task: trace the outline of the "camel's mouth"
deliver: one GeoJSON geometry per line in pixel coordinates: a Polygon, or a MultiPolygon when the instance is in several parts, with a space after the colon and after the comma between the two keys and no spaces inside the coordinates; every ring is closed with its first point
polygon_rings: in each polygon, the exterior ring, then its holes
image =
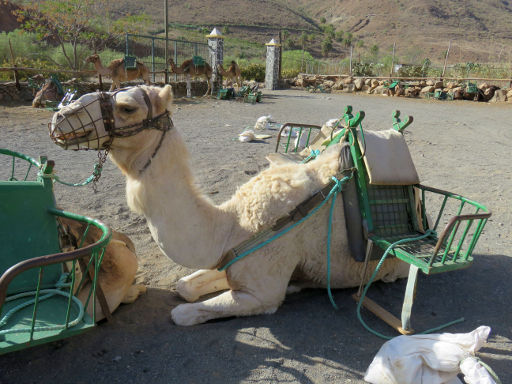
{"type": "Polygon", "coordinates": [[[64,107],[59,111],[55,113],[49,125],[49,130],[50,136],[54,143],[65,149],[100,149],[103,143],[108,137],[105,128],[105,121],[103,117],[98,94],[86,94],[76,101],[64,107]]]}
{"type": "Polygon", "coordinates": [[[92,130],[84,131],[57,134],[53,137],[56,144],[64,148],[68,148],[70,146],[77,145],[89,141],[92,130]]]}

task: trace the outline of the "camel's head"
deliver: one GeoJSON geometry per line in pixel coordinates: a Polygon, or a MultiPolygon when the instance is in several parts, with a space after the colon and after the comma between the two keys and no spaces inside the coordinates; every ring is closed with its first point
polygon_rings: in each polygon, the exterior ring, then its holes
{"type": "Polygon", "coordinates": [[[100,55],[99,55],[95,53],[95,54],[88,57],[85,60],[86,63],[96,63],[100,61],[100,55]]]}
{"type": "Polygon", "coordinates": [[[172,102],[172,90],[170,84],[162,88],[153,86],[141,86],[124,88],[114,92],[99,92],[86,94],[55,113],[49,126],[51,139],[58,145],[66,149],[94,149],[98,150],[108,148],[114,139],[119,140],[137,135],[146,130],[155,129],[164,131],[169,129],[172,125],[169,113],[172,102]]]}

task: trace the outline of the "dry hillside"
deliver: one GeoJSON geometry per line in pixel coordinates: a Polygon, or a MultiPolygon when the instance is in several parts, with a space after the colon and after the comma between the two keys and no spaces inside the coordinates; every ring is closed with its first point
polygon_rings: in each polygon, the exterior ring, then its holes
{"type": "MultiPolygon", "coordinates": [[[[319,47],[323,38],[320,34],[321,21],[325,18],[328,24],[333,24],[337,30],[352,33],[355,40],[362,40],[367,48],[375,44],[379,47],[381,54],[389,54],[393,43],[397,42],[397,53],[403,58],[414,60],[428,57],[435,62],[441,62],[448,43],[452,39],[451,62],[477,61],[482,62],[510,62],[512,58],[512,0],[319,0],[189,0],[182,2],[169,0],[169,22],[176,26],[194,28],[229,25],[230,36],[262,43],[277,35],[278,30],[286,28],[297,42],[301,31],[319,34],[307,49],[320,53],[319,47]]],[[[118,0],[115,4],[118,14],[134,14],[145,12],[153,18],[152,31],[163,30],[163,0],[118,0]]],[[[0,13],[0,31],[7,25],[7,11],[4,7],[0,13]]],[[[347,54],[341,45],[334,43],[335,56],[347,54]]],[[[180,31],[173,31],[173,37],[179,36],[180,31]]]]}

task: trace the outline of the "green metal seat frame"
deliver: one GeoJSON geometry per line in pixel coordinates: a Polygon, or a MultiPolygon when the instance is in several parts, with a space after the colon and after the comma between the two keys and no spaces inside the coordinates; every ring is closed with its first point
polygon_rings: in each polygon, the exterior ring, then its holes
{"type": "Polygon", "coordinates": [[[124,60],[124,64],[125,70],[137,69],[137,60],[135,56],[129,55],[125,55],[124,60]]]}
{"type": "Polygon", "coordinates": [[[0,181],[0,240],[2,244],[0,262],[0,320],[0,349],[1,354],[60,339],[84,332],[95,325],[97,298],[106,317],[110,319],[110,313],[100,286],[96,281],[104,251],[111,237],[110,229],[102,223],[93,219],[61,210],[56,208],[53,192],[52,174],[54,163],[43,157],[38,161],[22,154],[4,149],[0,149],[0,154],[12,157],[11,174],[8,180],[0,181]],[[62,217],[88,224],[76,249],[69,252],[61,252],[59,235],[60,225],[56,217],[62,217]],[[91,278],[86,302],[81,304],[87,308],[91,299],[92,317],[78,307],[77,293],[91,278]],[[95,226],[101,230],[103,236],[96,242],[89,245],[83,244],[90,226],[95,226]],[[17,178],[16,170],[21,162],[25,164],[27,169],[17,178]],[[36,180],[28,180],[29,175],[34,169],[38,170],[36,180]],[[82,281],[77,281],[76,268],[82,271],[82,281]]]}
{"type": "MultiPolygon", "coordinates": [[[[367,240],[367,249],[365,261],[365,271],[358,294],[354,295],[355,299],[359,300],[366,274],[366,267],[371,258],[379,257],[396,241],[418,237],[432,230],[429,237],[395,246],[389,250],[389,254],[411,265],[400,320],[372,300],[366,298],[363,305],[395,329],[404,334],[414,333],[410,320],[419,269],[427,275],[455,270],[468,267],[473,261],[473,252],[482,231],[491,213],[485,206],[460,195],[422,185],[370,185],[369,180],[358,139],[359,135],[364,140],[361,123],[364,112],[359,112],[355,118],[352,114],[352,108],[347,106],[341,121],[345,120],[345,127],[326,143],[326,148],[343,140],[348,141],[355,170],[355,179],[364,232],[367,240]],[[435,220],[431,223],[428,218],[430,214],[435,220]],[[446,225],[438,235],[441,224],[446,225]],[[375,252],[374,246],[380,248],[381,252],[375,252]]],[[[400,133],[414,121],[410,116],[400,120],[400,111],[393,111],[393,128],[400,133]]],[[[297,152],[297,148],[290,149],[290,135],[284,148],[285,152],[293,151],[297,152]]],[[[276,152],[280,150],[280,136],[278,136],[276,152]]],[[[300,129],[301,124],[293,124],[300,129]]]]}

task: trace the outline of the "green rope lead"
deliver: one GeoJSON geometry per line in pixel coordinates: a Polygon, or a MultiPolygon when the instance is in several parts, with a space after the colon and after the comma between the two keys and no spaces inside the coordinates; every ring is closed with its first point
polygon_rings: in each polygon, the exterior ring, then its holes
{"type": "Polygon", "coordinates": [[[102,167],[99,163],[94,164],[94,169],[91,175],[84,181],[80,183],[71,183],[63,181],[55,174],[53,173],[49,174],[45,174],[41,172],[39,175],[39,177],[52,179],[57,182],[64,185],[75,187],[84,186],[91,183],[92,182],[98,177],[101,175],[102,167]]]}
{"type": "Polygon", "coordinates": [[[337,193],[341,191],[342,185],[341,181],[332,176],[333,181],[336,183],[333,189],[336,188],[336,190],[333,195],[331,204],[329,212],[328,229],[327,236],[327,290],[329,299],[333,307],[337,310],[339,309],[335,302],[331,292],[330,283],[331,272],[330,263],[331,240],[332,226],[332,219],[337,193]]]}
{"type": "MultiPolygon", "coordinates": [[[[302,223],[310,217],[320,209],[329,199],[337,194],[341,190],[341,186],[352,178],[352,173],[350,176],[346,176],[339,180],[333,176],[332,179],[335,180],[335,184],[325,199],[307,215],[298,221],[288,227],[277,233],[272,237],[242,253],[227,263],[222,267],[217,270],[221,271],[225,270],[237,261],[256,251],[287,233],[298,225],[302,223]]],[[[331,290],[328,288],[329,294],[331,290]]],[[[329,252],[331,247],[328,247],[329,252]]],[[[329,254],[328,259],[329,261],[329,254]]]]}
{"type": "MultiPolygon", "coordinates": [[[[435,232],[431,230],[427,230],[425,234],[417,237],[411,238],[407,238],[399,240],[393,243],[388,247],[383,255],[380,260],[371,277],[369,281],[365,287],[361,296],[358,302],[357,309],[357,316],[359,320],[365,329],[377,336],[384,339],[389,340],[393,338],[382,334],[372,329],[366,324],[362,318],[361,313],[361,307],[364,299],[369,288],[389,253],[392,249],[398,245],[405,243],[423,239],[433,235],[435,232]]],[[[460,322],[464,321],[464,318],[461,318],[448,323],[435,328],[430,329],[418,334],[427,334],[447,327],[460,322]]]]}
{"type": "MultiPolygon", "coordinates": [[[[0,321],[0,327],[5,326],[10,318],[18,311],[35,303],[36,299],[31,299],[14,307],[5,314],[0,321]]],[[[56,295],[60,295],[65,297],[69,297],[69,293],[56,289],[44,289],[39,292],[46,295],[39,297],[38,303],[56,295]]],[[[78,324],[83,319],[84,313],[84,307],[80,300],[72,295],[72,299],[78,307],[79,311],[78,315],[73,321],[68,323],[68,327],[72,327],[78,324]]],[[[0,335],[19,333],[31,332],[32,328],[28,327],[29,328],[13,328],[4,330],[0,330],[0,335]]],[[[66,325],[58,325],[56,326],[43,326],[34,328],[35,331],[50,331],[64,329],[66,325]]],[[[23,297],[32,296],[36,292],[25,292],[8,297],[5,301],[7,302],[19,299],[23,297]]],[[[63,283],[67,278],[68,274],[62,274],[58,282],[55,284],[56,288],[70,287],[70,283],[63,283]]]]}

